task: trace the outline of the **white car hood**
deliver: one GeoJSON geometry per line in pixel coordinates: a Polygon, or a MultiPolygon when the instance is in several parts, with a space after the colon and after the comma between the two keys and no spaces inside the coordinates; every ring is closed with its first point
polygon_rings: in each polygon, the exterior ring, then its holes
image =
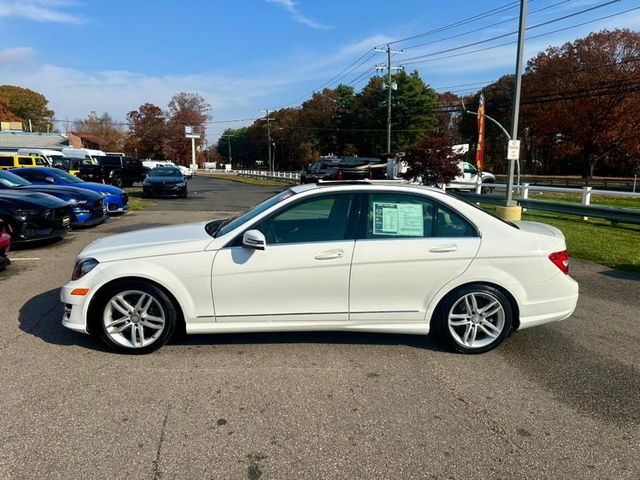
{"type": "Polygon", "coordinates": [[[551,225],[536,222],[526,221],[515,221],[511,223],[514,223],[521,230],[527,232],[545,235],[559,238],[564,239],[564,235],[561,230],[551,225]]]}
{"type": "Polygon", "coordinates": [[[93,242],[89,245],[79,254],[79,258],[95,258],[101,262],[183,253],[202,251],[213,239],[205,230],[206,222],[195,223],[145,229],[106,237],[93,242]]]}

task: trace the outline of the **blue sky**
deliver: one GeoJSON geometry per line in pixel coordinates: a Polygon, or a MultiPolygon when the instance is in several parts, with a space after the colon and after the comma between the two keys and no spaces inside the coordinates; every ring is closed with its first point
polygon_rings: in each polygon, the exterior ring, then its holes
{"type": "MultiPolygon", "coordinates": [[[[337,1],[333,0],[157,0],[153,1],[131,0],[0,0],[0,82],[32,88],[48,96],[58,119],[71,120],[85,116],[91,111],[108,112],[118,120],[144,102],[153,102],[165,108],[172,94],[179,91],[199,91],[212,105],[212,121],[251,118],[261,114],[261,110],[303,99],[376,45],[421,33],[500,7],[514,4],[480,20],[393,46],[404,48],[429,41],[433,44],[407,49],[393,58],[400,65],[407,59],[508,33],[517,29],[517,5],[507,0],[464,1],[396,0],[337,1]],[[480,31],[453,38],[445,38],[476,29],[480,31]]],[[[425,81],[435,87],[490,81],[514,69],[515,45],[507,45],[482,52],[441,59],[407,65],[407,69],[417,69],[425,81]]],[[[557,45],[603,28],[640,28],[640,9],[621,15],[527,41],[527,57],[551,45],[557,45]]],[[[533,25],[605,3],[608,0],[531,0],[528,24],[533,25]]],[[[640,0],[621,0],[610,5],[530,31],[530,37],[640,6],[640,0]]],[[[384,59],[384,54],[374,55],[343,79],[348,83],[384,59]]],[[[224,128],[250,122],[209,124],[209,140],[214,141],[224,128]]],[[[516,39],[510,36],[474,47],[494,46],[516,39]]],[[[366,83],[366,74],[354,85],[359,89],[366,83]]],[[[464,53],[472,47],[451,53],[464,53]]],[[[455,87],[467,91],[472,87],[455,87]]]]}

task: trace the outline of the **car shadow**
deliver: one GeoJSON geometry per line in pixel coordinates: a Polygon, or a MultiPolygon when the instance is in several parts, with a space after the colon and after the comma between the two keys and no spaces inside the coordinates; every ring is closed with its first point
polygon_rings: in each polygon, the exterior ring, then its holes
{"type": "MultiPolygon", "coordinates": [[[[169,342],[174,347],[233,345],[269,344],[340,344],[367,345],[396,345],[449,353],[448,349],[443,348],[432,336],[357,332],[322,331],[318,332],[286,332],[218,334],[178,335],[169,342]]],[[[57,288],[38,295],[30,299],[19,310],[19,328],[24,332],[37,337],[47,343],[63,346],[78,346],[93,350],[111,353],[115,353],[95,337],[68,330],[61,322],[63,307],[59,299],[61,289],[57,288]]]]}
{"type": "Polygon", "coordinates": [[[98,351],[111,352],[108,348],[92,336],[79,333],[68,329],[62,325],[63,307],[60,301],[60,289],[56,288],[38,295],[30,299],[19,310],[19,328],[24,332],[35,336],[47,343],[63,346],[78,346],[98,351]]]}
{"type": "Polygon", "coordinates": [[[56,237],[51,239],[39,240],[27,242],[21,242],[13,243],[11,247],[11,251],[33,250],[54,245],[64,240],[64,237],[56,237]]]}
{"type": "Polygon", "coordinates": [[[609,277],[622,280],[640,281],[640,274],[636,272],[632,271],[624,271],[626,270],[630,270],[637,267],[630,265],[622,264],[620,265],[616,265],[617,268],[620,268],[620,270],[607,270],[598,273],[600,274],[609,277]]]}

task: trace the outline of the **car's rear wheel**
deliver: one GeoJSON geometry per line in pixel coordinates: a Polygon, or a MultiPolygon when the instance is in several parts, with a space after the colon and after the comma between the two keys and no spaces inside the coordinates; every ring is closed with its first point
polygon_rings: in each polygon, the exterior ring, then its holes
{"type": "Polygon", "coordinates": [[[438,307],[434,319],[433,328],[442,341],[454,350],[461,353],[472,354],[486,352],[498,346],[504,340],[511,330],[513,321],[513,313],[509,301],[501,291],[488,285],[477,284],[459,288],[448,294],[438,307]]]}
{"type": "Polygon", "coordinates": [[[164,291],[152,284],[141,281],[122,281],[111,285],[106,291],[101,293],[99,308],[95,311],[100,314],[99,319],[100,323],[99,334],[105,343],[116,350],[126,353],[139,354],[149,353],[161,347],[171,338],[175,330],[178,316],[175,305],[164,291]]]}

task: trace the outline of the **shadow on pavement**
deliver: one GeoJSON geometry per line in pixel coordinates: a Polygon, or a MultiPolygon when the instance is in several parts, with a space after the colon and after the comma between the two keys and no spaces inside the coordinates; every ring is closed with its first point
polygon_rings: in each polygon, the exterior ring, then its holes
{"type": "MultiPolygon", "coordinates": [[[[204,346],[211,345],[290,344],[342,344],[365,345],[402,345],[415,348],[443,352],[450,352],[443,348],[431,336],[369,333],[363,332],[323,332],[281,332],[257,333],[180,335],[171,340],[170,344],[175,347],[188,347],[196,345],[204,346]]],[[[21,330],[37,337],[48,343],[63,346],[75,345],[94,350],[113,353],[109,348],[100,341],[91,336],[75,332],[64,327],[61,322],[63,308],[59,298],[60,289],[55,289],[33,297],[22,306],[19,313],[19,325],[21,330]]]]}
{"type": "Polygon", "coordinates": [[[636,281],[640,281],[640,274],[633,272],[629,271],[625,271],[622,269],[630,269],[636,267],[631,265],[621,265],[617,266],[622,270],[609,270],[598,272],[602,275],[613,278],[618,279],[636,281]]]}
{"type": "Polygon", "coordinates": [[[108,352],[109,350],[96,339],[90,336],[75,332],[64,327],[61,322],[63,312],[63,308],[60,302],[60,289],[54,289],[36,296],[27,301],[21,308],[19,312],[19,328],[23,331],[39,338],[48,343],[57,345],[66,346],[74,345],[100,351],[108,352]]]}

